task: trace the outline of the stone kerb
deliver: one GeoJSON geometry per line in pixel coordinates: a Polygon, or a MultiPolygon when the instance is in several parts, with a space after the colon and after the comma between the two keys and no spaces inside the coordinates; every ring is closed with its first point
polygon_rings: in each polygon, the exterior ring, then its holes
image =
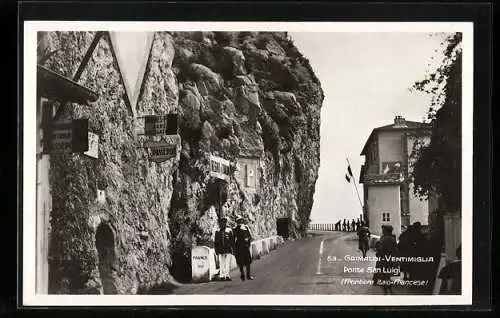
{"type": "Polygon", "coordinates": [[[270,251],[275,249],[275,241],[274,236],[272,236],[268,238],[265,239],[267,240],[269,245],[269,249],[270,251]]]}
{"type": "Polygon", "coordinates": [[[259,259],[262,254],[262,247],[261,240],[256,240],[258,241],[253,241],[251,244],[251,253],[252,259],[259,259]]]}
{"type": "Polygon", "coordinates": [[[277,241],[279,245],[283,244],[284,242],[284,240],[282,236],[277,236],[277,241]]]}
{"type": "Polygon", "coordinates": [[[268,239],[263,239],[262,242],[262,253],[264,254],[268,254],[269,252],[269,243],[268,239]]]}

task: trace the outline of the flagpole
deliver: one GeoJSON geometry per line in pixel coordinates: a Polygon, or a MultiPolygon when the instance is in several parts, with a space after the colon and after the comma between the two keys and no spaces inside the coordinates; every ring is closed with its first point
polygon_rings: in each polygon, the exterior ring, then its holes
{"type": "MultiPolygon", "coordinates": [[[[352,179],[354,180],[353,184],[357,194],[358,200],[360,204],[360,205],[363,213],[363,205],[361,201],[359,193],[357,187],[355,183],[356,183],[356,177],[355,179],[354,174],[352,174],[352,179]]],[[[346,158],[348,165],[348,167],[350,167],[350,163],[348,158],[346,158]]],[[[352,168],[351,171],[352,173],[352,168]]]]}

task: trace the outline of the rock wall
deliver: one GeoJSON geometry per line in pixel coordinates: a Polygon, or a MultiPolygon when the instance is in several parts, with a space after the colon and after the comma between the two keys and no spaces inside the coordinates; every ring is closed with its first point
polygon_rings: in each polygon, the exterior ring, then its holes
{"type": "MultiPolygon", "coordinates": [[[[320,112],[323,96],[320,84],[307,61],[288,38],[286,33],[224,32],[176,32],[172,34],[175,44],[175,54],[173,68],[179,82],[179,107],[182,111],[181,134],[183,144],[178,181],[175,185],[170,219],[174,245],[179,248],[175,264],[188,264],[188,260],[182,261],[182,251],[193,244],[211,245],[217,217],[228,216],[232,222],[237,214],[245,217],[255,237],[260,238],[276,234],[276,218],[287,217],[292,220],[290,230],[293,238],[305,233],[309,219],[319,164],[320,112]],[[240,157],[253,158],[261,163],[257,176],[260,180],[258,189],[247,188],[232,178],[228,184],[210,179],[207,175],[207,157],[209,153],[237,162],[240,157]],[[218,205],[219,197],[223,204],[218,205]]],[[[175,273],[179,278],[182,273],[175,273]]]]}
{"type": "MultiPolygon", "coordinates": [[[[136,109],[137,115],[179,113],[181,148],[177,157],[160,164],[149,161],[142,145],[145,137],[140,135],[142,121],[135,117],[126,97],[123,82],[109,37],[105,32],[78,82],[100,94],[98,101],[90,106],[71,104],[61,118],[88,118],[91,131],[100,135],[99,158],[95,159],[78,154],[51,154],[51,180],[53,207],[51,212],[50,263],[50,293],[142,293],[173,280],[171,274],[181,281],[189,276],[189,250],[192,244],[211,245],[220,215],[226,215],[233,221],[236,214],[246,217],[256,239],[276,234],[276,218],[290,217],[292,236],[297,237],[304,233],[309,219],[319,164],[319,141],[320,111],[323,95],[320,85],[307,61],[284,33],[226,32],[156,32],[136,109]],[[208,160],[210,153],[237,163],[240,156],[259,161],[257,189],[247,188],[232,177],[228,183],[210,178],[208,160]],[[105,190],[106,198],[104,205],[96,201],[97,190],[105,190]]],[[[56,51],[42,65],[71,79],[96,33],[92,32],[51,32],[44,35],[43,40],[48,51],[56,51]]]]}

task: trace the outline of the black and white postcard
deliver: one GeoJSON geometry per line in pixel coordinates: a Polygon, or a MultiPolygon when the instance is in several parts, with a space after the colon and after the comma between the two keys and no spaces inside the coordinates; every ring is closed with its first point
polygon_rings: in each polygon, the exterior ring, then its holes
{"type": "Polygon", "coordinates": [[[117,306],[164,305],[334,306],[351,305],[455,305],[472,303],[472,232],[473,40],[472,23],[294,22],[153,22],[25,21],[24,25],[23,106],[23,305],[110,305],[117,306]]]}

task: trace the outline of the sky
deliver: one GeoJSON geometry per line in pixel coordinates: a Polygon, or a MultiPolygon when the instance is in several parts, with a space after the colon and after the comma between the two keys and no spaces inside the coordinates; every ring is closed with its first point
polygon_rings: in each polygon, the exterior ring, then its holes
{"type": "Polygon", "coordinates": [[[400,115],[410,121],[423,121],[430,104],[430,96],[408,90],[413,83],[424,78],[428,69],[434,67],[441,59],[443,34],[430,36],[426,33],[397,33],[393,32],[379,33],[363,33],[289,32],[290,37],[301,52],[309,61],[316,75],[319,79],[325,96],[321,112],[320,166],[311,215],[312,222],[335,221],[341,218],[358,218],[362,210],[355,188],[357,186],[361,203],[363,199],[363,188],[358,182],[361,165],[365,162],[360,153],[372,130],[377,127],[393,123],[394,117],[400,115]],[[346,182],[347,163],[346,158],[350,160],[356,184],[346,182]]]}

